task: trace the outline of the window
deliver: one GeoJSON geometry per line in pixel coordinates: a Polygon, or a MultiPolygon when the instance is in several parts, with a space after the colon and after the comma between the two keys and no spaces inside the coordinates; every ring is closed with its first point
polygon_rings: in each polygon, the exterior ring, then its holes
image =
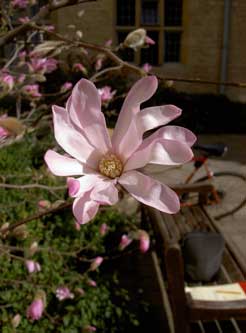
{"type": "Polygon", "coordinates": [[[140,52],[134,52],[131,50],[127,50],[121,51],[122,60],[133,61],[141,65],[147,62],[153,65],[159,65],[171,62],[181,62],[181,48],[182,30],[183,0],[116,0],[117,13],[116,18],[116,27],[118,42],[121,43],[129,32],[141,27],[145,28],[148,36],[155,40],[156,44],[152,45],[148,48],[141,49],[140,52]]]}

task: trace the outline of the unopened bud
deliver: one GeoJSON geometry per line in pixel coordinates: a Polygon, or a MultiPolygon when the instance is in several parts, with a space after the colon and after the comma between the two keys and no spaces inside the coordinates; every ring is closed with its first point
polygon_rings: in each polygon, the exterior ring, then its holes
{"type": "Polygon", "coordinates": [[[22,240],[26,239],[28,235],[28,231],[26,225],[21,225],[17,227],[13,230],[13,236],[17,239],[22,240]]]}
{"type": "Polygon", "coordinates": [[[35,240],[31,245],[28,251],[28,255],[31,257],[32,256],[37,252],[38,248],[38,244],[35,240]]]}
{"type": "Polygon", "coordinates": [[[76,30],[76,36],[79,40],[80,39],[84,36],[83,35],[82,31],[78,30],[77,32],[76,30]]]}
{"type": "Polygon", "coordinates": [[[134,49],[135,51],[140,48],[144,46],[145,42],[146,34],[146,30],[141,28],[133,31],[128,34],[123,43],[124,46],[127,47],[134,49]]]}
{"type": "Polygon", "coordinates": [[[20,314],[16,314],[12,319],[11,321],[13,328],[17,328],[19,326],[21,319],[21,315],[20,314]]]}
{"type": "Polygon", "coordinates": [[[96,270],[102,263],[104,259],[101,257],[99,256],[97,257],[93,260],[91,264],[90,269],[92,271],[96,270]]]}

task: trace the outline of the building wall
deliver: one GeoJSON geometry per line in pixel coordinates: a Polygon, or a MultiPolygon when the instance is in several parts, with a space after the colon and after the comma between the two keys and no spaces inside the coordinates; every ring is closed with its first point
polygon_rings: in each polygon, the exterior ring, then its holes
{"type": "MultiPolygon", "coordinates": [[[[167,77],[179,78],[177,77],[194,78],[211,81],[220,81],[221,60],[224,14],[224,0],[184,0],[183,23],[182,46],[181,63],[166,63],[159,67],[155,67],[154,71],[167,77]]],[[[83,31],[85,40],[101,44],[110,38],[115,39],[115,0],[98,0],[98,1],[68,8],[59,11],[53,17],[53,21],[55,21],[60,32],[64,33],[68,31],[67,25],[74,24],[83,31]],[[85,14],[80,18],[76,15],[80,9],[85,9],[85,14]]],[[[231,0],[232,4],[231,11],[231,25],[229,37],[228,70],[228,74],[227,81],[242,82],[246,82],[246,0],[231,0]]],[[[219,86],[207,84],[175,82],[175,87],[179,90],[190,92],[219,93],[219,86]]],[[[246,101],[246,88],[234,88],[226,87],[225,92],[230,98],[246,101]]]]}

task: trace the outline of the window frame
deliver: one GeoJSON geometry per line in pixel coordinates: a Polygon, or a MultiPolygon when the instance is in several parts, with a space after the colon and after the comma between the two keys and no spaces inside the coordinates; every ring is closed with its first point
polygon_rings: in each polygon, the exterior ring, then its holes
{"type": "MultiPolygon", "coordinates": [[[[158,66],[161,66],[165,64],[179,64],[183,63],[183,48],[182,43],[184,28],[184,21],[185,0],[182,1],[182,26],[165,26],[164,23],[165,11],[164,13],[165,7],[165,0],[158,0],[158,11],[161,13],[159,17],[159,23],[155,25],[143,25],[141,22],[141,0],[135,0],[135,26],[127,26],[117,25],[117,15],[115,15],[115,21],[116,41],[118,41],[118,32],[130,32],[134,30],[139,28],[143,28],[147,31],[155,31],[159,33],[159,37],[158,44],[159,45],[158,52],[158,66]],[[176,32],[180,33],[180,62],[165,62],[165,54],[164,56],[165,48],[165,32],[176,32]]],[[[141,63],[141,53],[141,51],[134,52],[134,61],[137,65],[141,63]]],[[[117,13],[117,0],[113,3],[115,3],[115,13],[117,13]]]]}

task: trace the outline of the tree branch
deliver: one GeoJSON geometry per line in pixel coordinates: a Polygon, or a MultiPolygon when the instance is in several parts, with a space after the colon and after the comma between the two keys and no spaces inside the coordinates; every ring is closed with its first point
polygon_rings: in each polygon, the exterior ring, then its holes
{"type": "Polygon", "coordinates": [[[32,17],[30,21],[21,25],[5,34],[4,36],[0,38],[0,46],[2,46],[8,42],[13,39],[18,35],[24,33],[29,30],[33,30],[33,23],[37,23],[42,19],[47,16],[52,12],[62,8],[78,4],[80,4],[88,2],[96,1],[98,0],[62,0],[60,1],[53,1],[47,5],[40,8],[39,12],[33,17],[32,17]]]}

